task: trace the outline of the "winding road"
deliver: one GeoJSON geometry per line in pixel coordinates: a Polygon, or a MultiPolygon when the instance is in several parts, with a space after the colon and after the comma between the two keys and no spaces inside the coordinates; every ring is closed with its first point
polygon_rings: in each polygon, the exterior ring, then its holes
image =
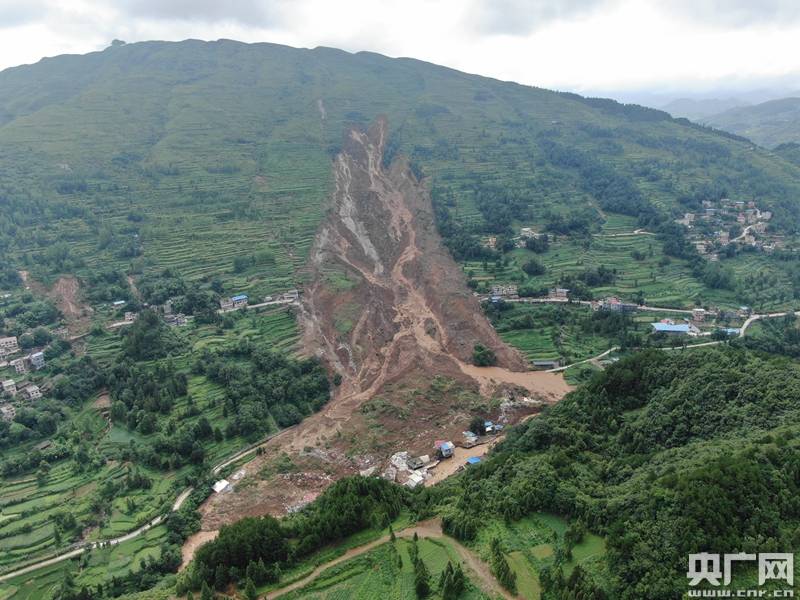
{"type": "MultiPolygon", "coordinates": [[[[448,537],[448,541],[453,545],[462,561],[466,565],[474,579],[478,580],[479,587],[492,598],[501,597],[507,600],[514,600],[516,597],[500,586],[488,567],[474,552],[462,545],[454,539],[448,537]]],[[[349,550],[340,556],[318,566],[308,575],[282,588],[271,591],[259,598],[267,600],[274,600],[291,592],[304,588],[315,580],[326,570],[336,565],[361,555],[377,547],[390,541],[390,535],[385,535],[375,540],[349,550]]],[[[440,538],[444,536],[441,530],[441,522],[437,519],[427,520],[395,533],[397,538],[412,538],[416,533],[419,538],[440,538]]]]}
{"type": "MultiPolygon", "coordinates": [[[[774,313],[760,314],[751,315],[743,324],[739,331],[738,338],[744,337],[747,329],[751,324],[758,320],[769,318],[783,317],[790,313],[784,312],[778,312],[774,313]]],[[[609,349],[595,356],[572,363],[568,365],[559,367],[545,371],[552,373],[564,371],[574,366],[585,363],[601,359],[620,348],[618,346],[614,346],[609,349]]],[[[725,340],[714,341],[675,347],[664,347],[663,350],[667,351],[679,349],[690,349],[717,345],[723,343],[725,340]]],[[[656,310],[660,311],[667,310],[678,310],[676,309],[661,309],[654,307],[648,307],[649,310],[656,310]]]]}
{"type": "MultiPolygon", "coordinates": [[[[87,551],[101,547],[114,546],[138,537],[153,528],[159,525],[165,520],[169,513],[158,516],[133,531],[115,538],[93,542],[87,542],[82,545],[64,553],[37,562],[8,573],[0,575],[0,583],[16,577],[78,556],[87,551]]],[[[219,474],[223,469],[244,457],[255,452],[261,446],[277,436],[283,435],[295,428],[296,425],[271,434],[258,442],[238,451],[213,467],[211,472],[215,475],[219,474]]],[[[788,312],[775,312],[777,313],[755,314],[747,318],[740,329],[739,337],[743,337],[748,327],[756,321],[767,318],[774,318],[786,316],[788,312]]],[[[617,350],[615,346],[595,356],[561,367],[549,370],[548,372],[560,372],[576,365],[600,359],[617,350]]],[[[190,487],[182,491],[177,497],[171,508],[172,513],[178,511],[194,489],[190,487]]],[[[667,309],[655,307],[639,307],[644,310],[682,312],[692,312],[678,309],[667,309]]],[[[693,345],[685,347],[692,348],[712,346],[722,343],[720,340],[693,345]]],[[[283,589],[282,594],[291,591],[287,588],[283,589]]],[[[363,553],[371,548],[364,547],[363,553]]],[[[309,577],[315,577],[316,570],[309,577]]],[[[465,548],[457,546],[465,551],[470,552],[465,548]]],[[[562,302],[558,300],[549,300],[553,302],[562,302]]],[[[413,529],[408,530],[413,536],[413,529]]],[[[513,596],[503,595],[509,599],[513,596]]],[[[324,566],[332,566],[333,562],[324,566]]],[[[269,594],[268,598],[274,597],[269,594]]],[[[675,348],[664,348],[670,350],[675,348]]]]}
{"type": "MultiPolygon", "coordinates": [[[[151,529],[159,525],[165,520],[169,513],[157,516],[138,528],[121,536],[110,539],[84,543],[68,551],[37,562],[8,573],[0,575],[0,583],[21,575],[77,557],[87,551],[101,547],[114,546],[133,539],[145,533],[151,529]]],[[[285,433],[297,426],[293,426],[273,433],[259,441],[238,451],[213,467],[211,472],[215,475],[219,474],[225,467],[254,452],[261,446],[276,436],[285,433]]],[[[177,496],[171,508],[171,512],[178,512],[195,488],[189,486],[177,496]]]]}

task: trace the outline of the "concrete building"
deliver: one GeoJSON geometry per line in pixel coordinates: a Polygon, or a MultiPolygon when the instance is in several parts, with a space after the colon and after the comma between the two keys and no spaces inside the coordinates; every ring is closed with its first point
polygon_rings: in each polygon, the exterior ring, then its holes
{"type": "Polygon", "coordinates": [[[40,351],[31,354],[28,358],[32,368],[36,370],[39,370],[45,367],[46,363],[44,353],[40,351]]]}
{"type": "Polygon", "coordinates": [[[493,296],[504,297],[518,297],[518,289],[516,285],[496,285],[492,287],[491,292],[493,296]]]}
{"type": "Polygon", "coordinates": [[[22,394],[26,399],[30,400],[34,400],[43,397],[40,389],[37,385],[33,385],[33,384],[26,387],[22,390],[22,394]]]}
{"type": "Polygon", "coordinates": [[[5,421],[12,421],[16,414],[16,410],[14,406],[10,404],[2,404],[0,407],[0,418],[5,421]]]}
{"type": "Polygon", "coordinates": [[[230,299],[234,308],[240,308],[248,306],[248,296],[244,294],[240,294],[232,297],[230,299]]]}
{"type": "Polygon", "coordinates": [[[10,365],[14,367],[16,374],[23,374],[27,372],[26,362],[24,358],[19,358],[10,362],[10,365]]]}
{"type": "Polygon", "coordinates": [[[17,391],[16,383],[13,379],[9,379],[2,382],[2,389],[3,393],[12,396],[16,395],[17,391]]]}
{"type": "Polygon", "coordinates": [[[0,356],[12,354],[19,351],[18,341],[16,337],[5,337],[0,339],[0,356]]]}

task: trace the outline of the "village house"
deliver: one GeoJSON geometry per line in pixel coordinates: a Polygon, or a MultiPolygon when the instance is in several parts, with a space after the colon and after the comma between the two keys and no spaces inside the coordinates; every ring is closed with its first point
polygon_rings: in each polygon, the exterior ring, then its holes
{"type": "Polygon", "coordinates": [[[27,358],[32,368],[36,370],[39,370],[45,367],[46,362],[43,352],[40,351],[30,354],[27,358]]]}
{"type": "Polygon", "coordinates": [[[745,215],[741,213],[737,216],[737,223],[741,224],[745,224],[747,220],[745,215]]]}
{"type": "Polygon", "coordinates": [[[299,300],[299,291],[296,289],[291,289],[283,294],[283,300],[293,302],[299,300]]]}
{"type": "Polygon", "coordinates": [[[136,313],[130,311],[126,311],[128,312],[125,312],[124,317],[125,322],[133,322],[136,318],[136,313]]]}
{"type": "Polygon", "coordinates": [[[0,407],[0,418],[5,421],[12,421],[16,414],[16,410],[14,406],[10,404],[2,404],[0,407]]]}
{"type": "Polygon", "coordinates": [[[638,307],[636,304],[623,302],[617,297],[613,296],[604,299],[597,303],[596,308],[600,310],[606,310],[614,312],[621,312],[626,313],[636,311],[638,307]]]}
{"type": "Polygon", "coordinates": [[[27,372],[26,362],[24,358],[19,358],[10,362],[10,365],[14,367],[16,374],[23,374],[27,372]]]}
{"type": "Polygon", "coordinates": [[[2,382],[2,390],[4,394],[12,396],[16,395],[17,391],[16,383],[13,379],[9,379],[2,382]]]}
{"type": "Polygon", "coordinates": [[[719,241],[722,245],[726,245],[729,244],[730,240],[730,235],[728,231],[718,231],[717,233],[717,237],[719,241]]]}
{"type": "Polygon", "coordinates": [[[214,492],[218,494],[225,492],[230,491],[232,488],[231,484],[225,478],[214,483],[212,487],[214,492]]]}
{"type": "Polygon", "coordinates": [[[41,398],[42,394],[39,387],[36,385],[32,384],[25,387],[22,391],[22,395],[28,400],[35,400],[41,398]]]}
{"type": "Polygon", "coordinates": [[[0,339],[0,356],[12,354],[20,350],[19,349],[17,337],[5,337],[0,339]]]}
{"type": "Polygon", "coordinates": [[[533,359],[532,364],[535,369],[544,370],[552,369],[561,366],[561,360],[541,359],[533,359]]]}
{"type": "Polygon", "coordinates": [[[518,297],[518,289],[516,285],[496,285],[491,288],[491,292],[493,296],[504,297],[518,297]]]}
{"type": "Polygon", "coordinates": [[[560,288],[556,287],[549,290],[549,294],[550,298],[559,299],[567,299],[568,297],[569,289],[565,288],[560,288]]]}
{"type": "Polygon", "coordinates": [[[115,308],[120,308],[126,304],[126,301],[122,300],[119,300],[112,302],[112,306],[115,308]]]}
{"type": "Polygon", "coordinates": [[[222,310],[229,310],[233,309],[233,302],[231,298],[222,298],[224,299],[220,299],[219,303],[222,310]]]}
{"type": "Polygon", "coordinates": [[[233,308],[240,308],[248,306],[248,296],[244,294],[242,294],[231,297],[231,300],[233,308]]]}
{"type": "Polygon", "coordinates": [[[695,322],[701,322],[705,320],[706,314],[705,309],[701,308],[696,308],[692,310],[692,317],[695,322]]]}

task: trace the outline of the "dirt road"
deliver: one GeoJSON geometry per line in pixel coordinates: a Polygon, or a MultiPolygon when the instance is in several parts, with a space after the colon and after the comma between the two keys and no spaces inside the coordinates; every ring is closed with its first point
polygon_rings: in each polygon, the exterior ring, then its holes
{"type": "MultiPolygon", "coordinates": [[[[516,598],[502,588],[492,574],[488,566],[470,550],[451,538],[447,540],[455,547],[461,559],[467,568],[468,574],[483,591],[492,597],[500,596],[509,600],[516,598]]],[[[283,588],[271,592],[261,597],[270,600],[283,596],[293,591],[299,590],[313,582],[319,575],[329,568],[370,551],[377,547],[390,541],[390,535],[385,535],[376,540],[349,550],[342,555],[317,567],[307,576],[283,588]]],[[[396,533],[396,537],[407,539],[413,538],[415,532],[419,538],[439,538],[443,537],[440,520],[425,521],[396,533]]]]}

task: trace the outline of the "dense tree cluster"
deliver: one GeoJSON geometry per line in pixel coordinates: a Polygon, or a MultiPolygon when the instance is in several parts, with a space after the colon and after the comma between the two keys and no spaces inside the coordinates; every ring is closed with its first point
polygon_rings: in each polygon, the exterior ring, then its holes
{"type": "Polygon", "coordinates": [[[326,372],[316,360],[295,360],[275,351],[267,344],[257,344],[250,341],[243,341],[229,349],[213,352],[205,351],[196,362],[195,369],[226,388],[225,408],[231,418],[225,435],[242,435],[248,437],[256,437],[269,431],[273,423],[281,427],[293,426],[304,417],[320,409],[329,400],[329,384],[326,372]]]}
{"type": "Polygon", "coordinates": [[[327,489],[314,503],[281,522],[269,516],[258,518],[247,518],[222,528],[218,537],[198,550],[195,562],[196,566],[189,583],[190,587],[200,588],[204,583],[222,590],[231,580],[244,583],[246,578],[258,582],[275,581],[280,574],[280,570],[325,545],[342,539],[365,528],[375,526],[386,527],[407,503],[407,490],[379,478],[352,477],[340,480],[327,489]]]}
{"type": "MultiPolygon", "coordinates": [[[[609,565],[614,576],[612,591],[585,572],[565,578],[556,567],[541,578],[548,598],[604,598],[606,590],[621,598],[678,598],[685,590],[685,561],[688,553],[700,551],[725,552],[734,547],[746,551],[795,547],[800,538],[800,426],[800,369],[783,359],[759,356],[745,350],[731,348],[683,353],[642,351],[611,366],[546,413],[511,431],[505,444],[484,464],[466,472],[445,512],[444,526],[467,540],[489,513],[513,520],[535,511],[554,511],[583,523],[607,537],[609,565]]],[[[567,549],[583,535],[581,526],[567,536],[567,549]]],[[[446,499],[452,490],[432,490],[446,499]]]]}

